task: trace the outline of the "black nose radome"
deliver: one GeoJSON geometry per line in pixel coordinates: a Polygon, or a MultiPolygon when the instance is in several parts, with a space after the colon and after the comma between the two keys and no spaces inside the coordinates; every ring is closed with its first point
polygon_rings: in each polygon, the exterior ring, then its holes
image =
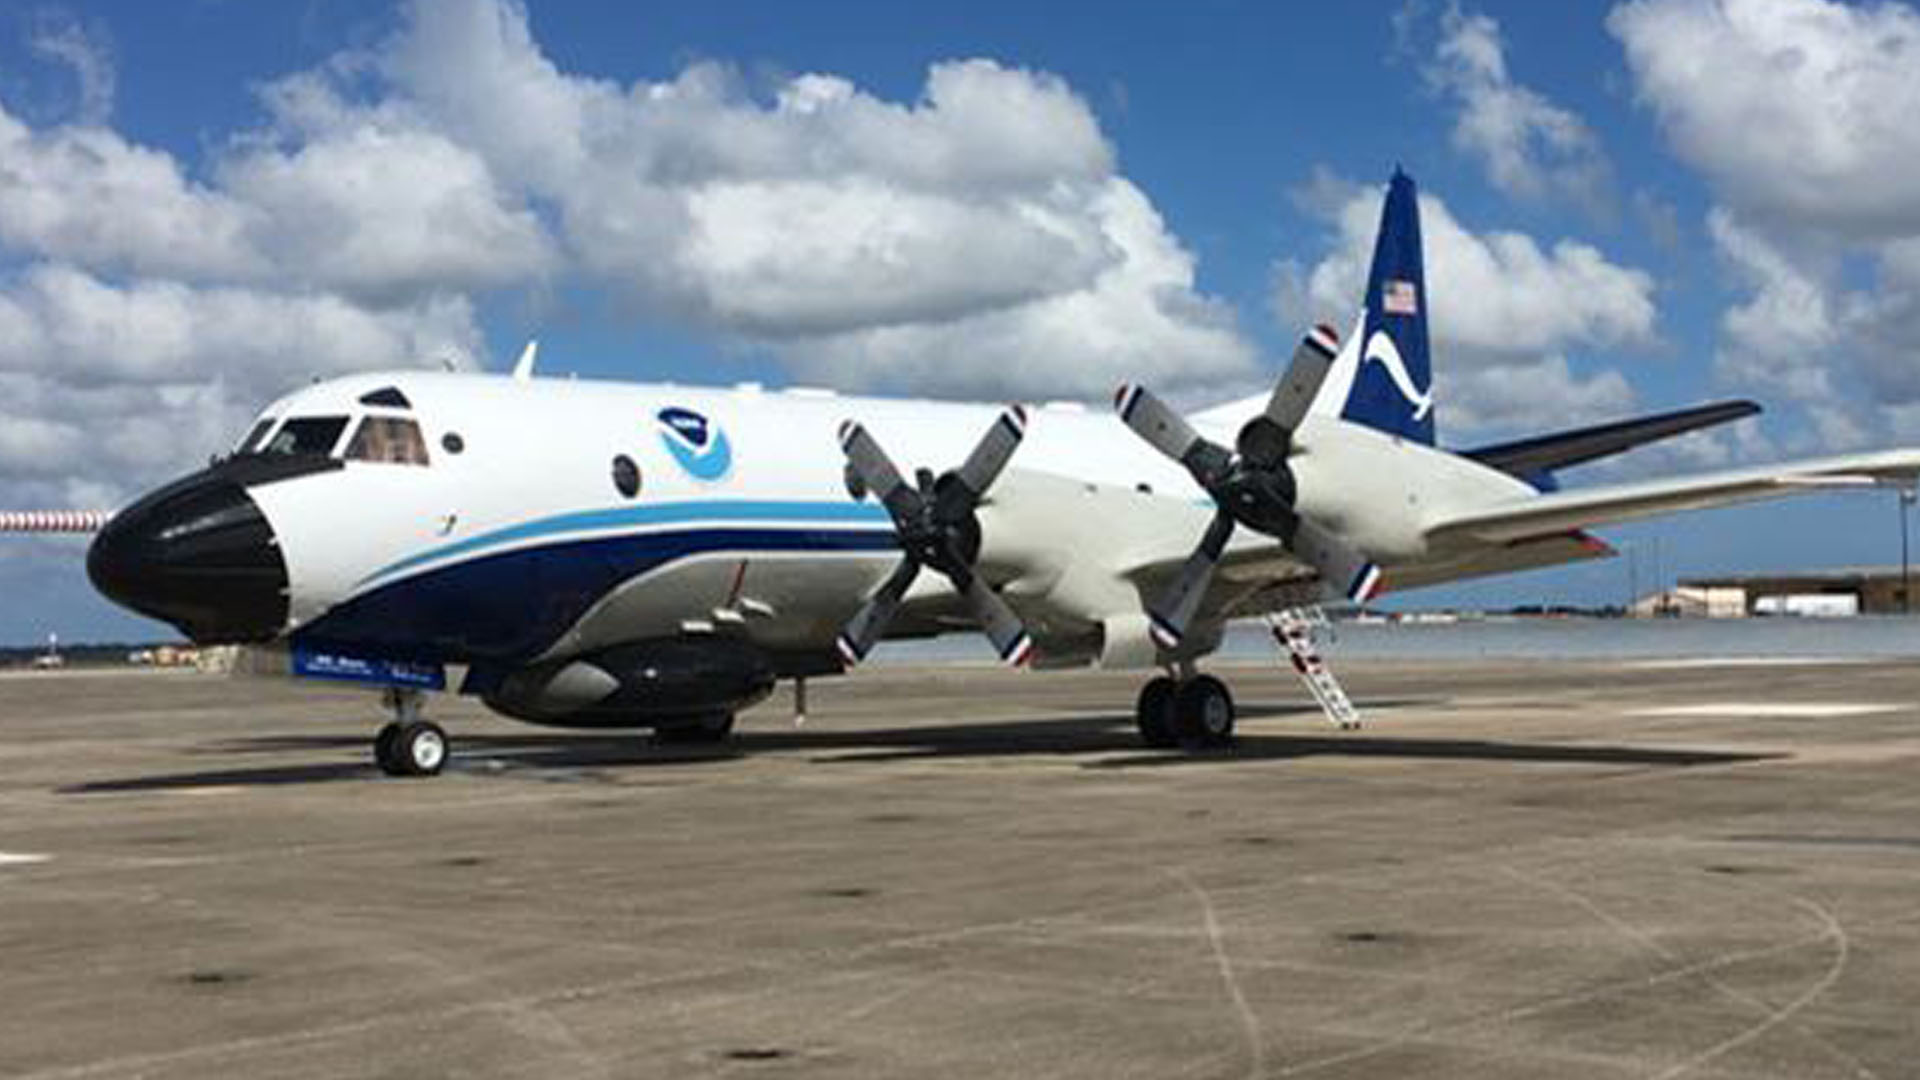
{"type": "Polygon", "coordinates": [[[193,641],[204,644],[258,641],[272,638],[284,628],[287,617],[287,574],[282,555],[268,522],[243,486],[215,470],[193,475],[153,493],[115,516],[92,542],[87,562],[89,576],[98,591],[125,607],[175,625],[193,641]]]}

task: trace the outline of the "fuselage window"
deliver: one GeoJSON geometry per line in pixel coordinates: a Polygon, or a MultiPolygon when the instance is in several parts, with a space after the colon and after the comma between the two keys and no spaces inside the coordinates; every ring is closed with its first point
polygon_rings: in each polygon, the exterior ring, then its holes
{"type": "Polygon", "coordinates": [[[327,455],[334,449],[349,420],[344,416],[294,418],[286,421],[262,449],[262,453],[278,455],[327,455]]]}
{"type": "Polygon", "coordinates": [[[238,448],[237,453],[244,454],[253,453],[261,450],[265,441],[275,422],[274,418],[262,418],[251,430],[238,448]]]}
{"type": "Polygon", "coordinates": [[[348,460],[423,466],[430,464],[425,444],[417,423],[410,419],[369,415],[363,420],[347,449],[345,456],[348,460]]]}
{"type": "Polygon", "coordinates": [[[637,465],[631,458],[625,455],[618,455],[612,461],[612,477],[614,485],[621,495],[630,499],[636,497],[641,488],[641,475],[637,465]]]}
{"type": "Polygon", "coordinates": [[[448,432],[443,437],[441,441],[444,449],[450,454],[459,454],[464,450],[465,446],[462,436],[455,432],[448,432]]]}

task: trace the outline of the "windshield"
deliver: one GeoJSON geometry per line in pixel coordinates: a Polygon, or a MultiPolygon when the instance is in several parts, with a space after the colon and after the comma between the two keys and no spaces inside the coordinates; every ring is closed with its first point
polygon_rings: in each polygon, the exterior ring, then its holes
{"type": "Polygon", "coordinates": [[[260,450],[275,421],[271,416],[259,420],[239,445],[236,452],[242,454],[252,453],[260,450]]]}
{"type": "Polygon", "coordinates": [[[287,420],[262,449],[262,453],[280,455],[326,455],[333,450],[346,426],[348,418],[344,416],[325,417],[300,417],[287,420]]]}

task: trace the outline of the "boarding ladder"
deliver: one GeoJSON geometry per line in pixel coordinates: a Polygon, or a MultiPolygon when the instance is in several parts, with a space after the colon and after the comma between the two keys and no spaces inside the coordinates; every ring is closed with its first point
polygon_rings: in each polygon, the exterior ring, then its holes
{"type": "Polygon", "coordinates": [[[1319,653],[1315,643],[1315,633],[1318,628],[1327,625],[1327,617],[1318,605],[1286,608],[1266,614],[1266,622],[1276,641],[1289,654],[1293,667],[1310,691],[1329,721],[1342,730],[1356,729],[1360,724],[1359,713],[1319,653]]]}

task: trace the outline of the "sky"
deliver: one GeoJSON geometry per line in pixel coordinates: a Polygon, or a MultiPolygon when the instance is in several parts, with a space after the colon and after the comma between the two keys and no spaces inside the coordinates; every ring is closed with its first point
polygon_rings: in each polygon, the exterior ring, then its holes
{"type": "MultiPolygon", "coordinates": [[[[232,446],[262,404],[316,376],[425,364],[501,369],[536,335],[544,370],[607,378],[826,385],[844,390],[988,400],[1102,399],[1120,380],[1141,380],[1192,406],[1255,392],[1273,380],[1303,326],[1352,320],[1386,178],[1400,165],[1421,183],[1441,442],[1455,448],[1731,396],[1762,401],[1764,417],[1567,474],[1568,486],[1920,442],[1920,35],[1920,12],[1903,2],[1852,6],[1820,0],[1629,0],[1619,3],[1148,4],[772,5],[483,0],[119,3],[0,2],[0,509],[110,508],[232,446]]],[[[1900,508],[1881,494],[1817,497],[1602,531],[1635,553],[1640,584],[1692,574],[1898,562],[1900,508]]],[[[154,637],[161,628],[115,611],[86,586],[81,540],[0,540],[0,642],[154,637]]],[[[1406,595],[1403,605],[1619,602],[1630,583],[1627,559],[1406,595]]]]}

